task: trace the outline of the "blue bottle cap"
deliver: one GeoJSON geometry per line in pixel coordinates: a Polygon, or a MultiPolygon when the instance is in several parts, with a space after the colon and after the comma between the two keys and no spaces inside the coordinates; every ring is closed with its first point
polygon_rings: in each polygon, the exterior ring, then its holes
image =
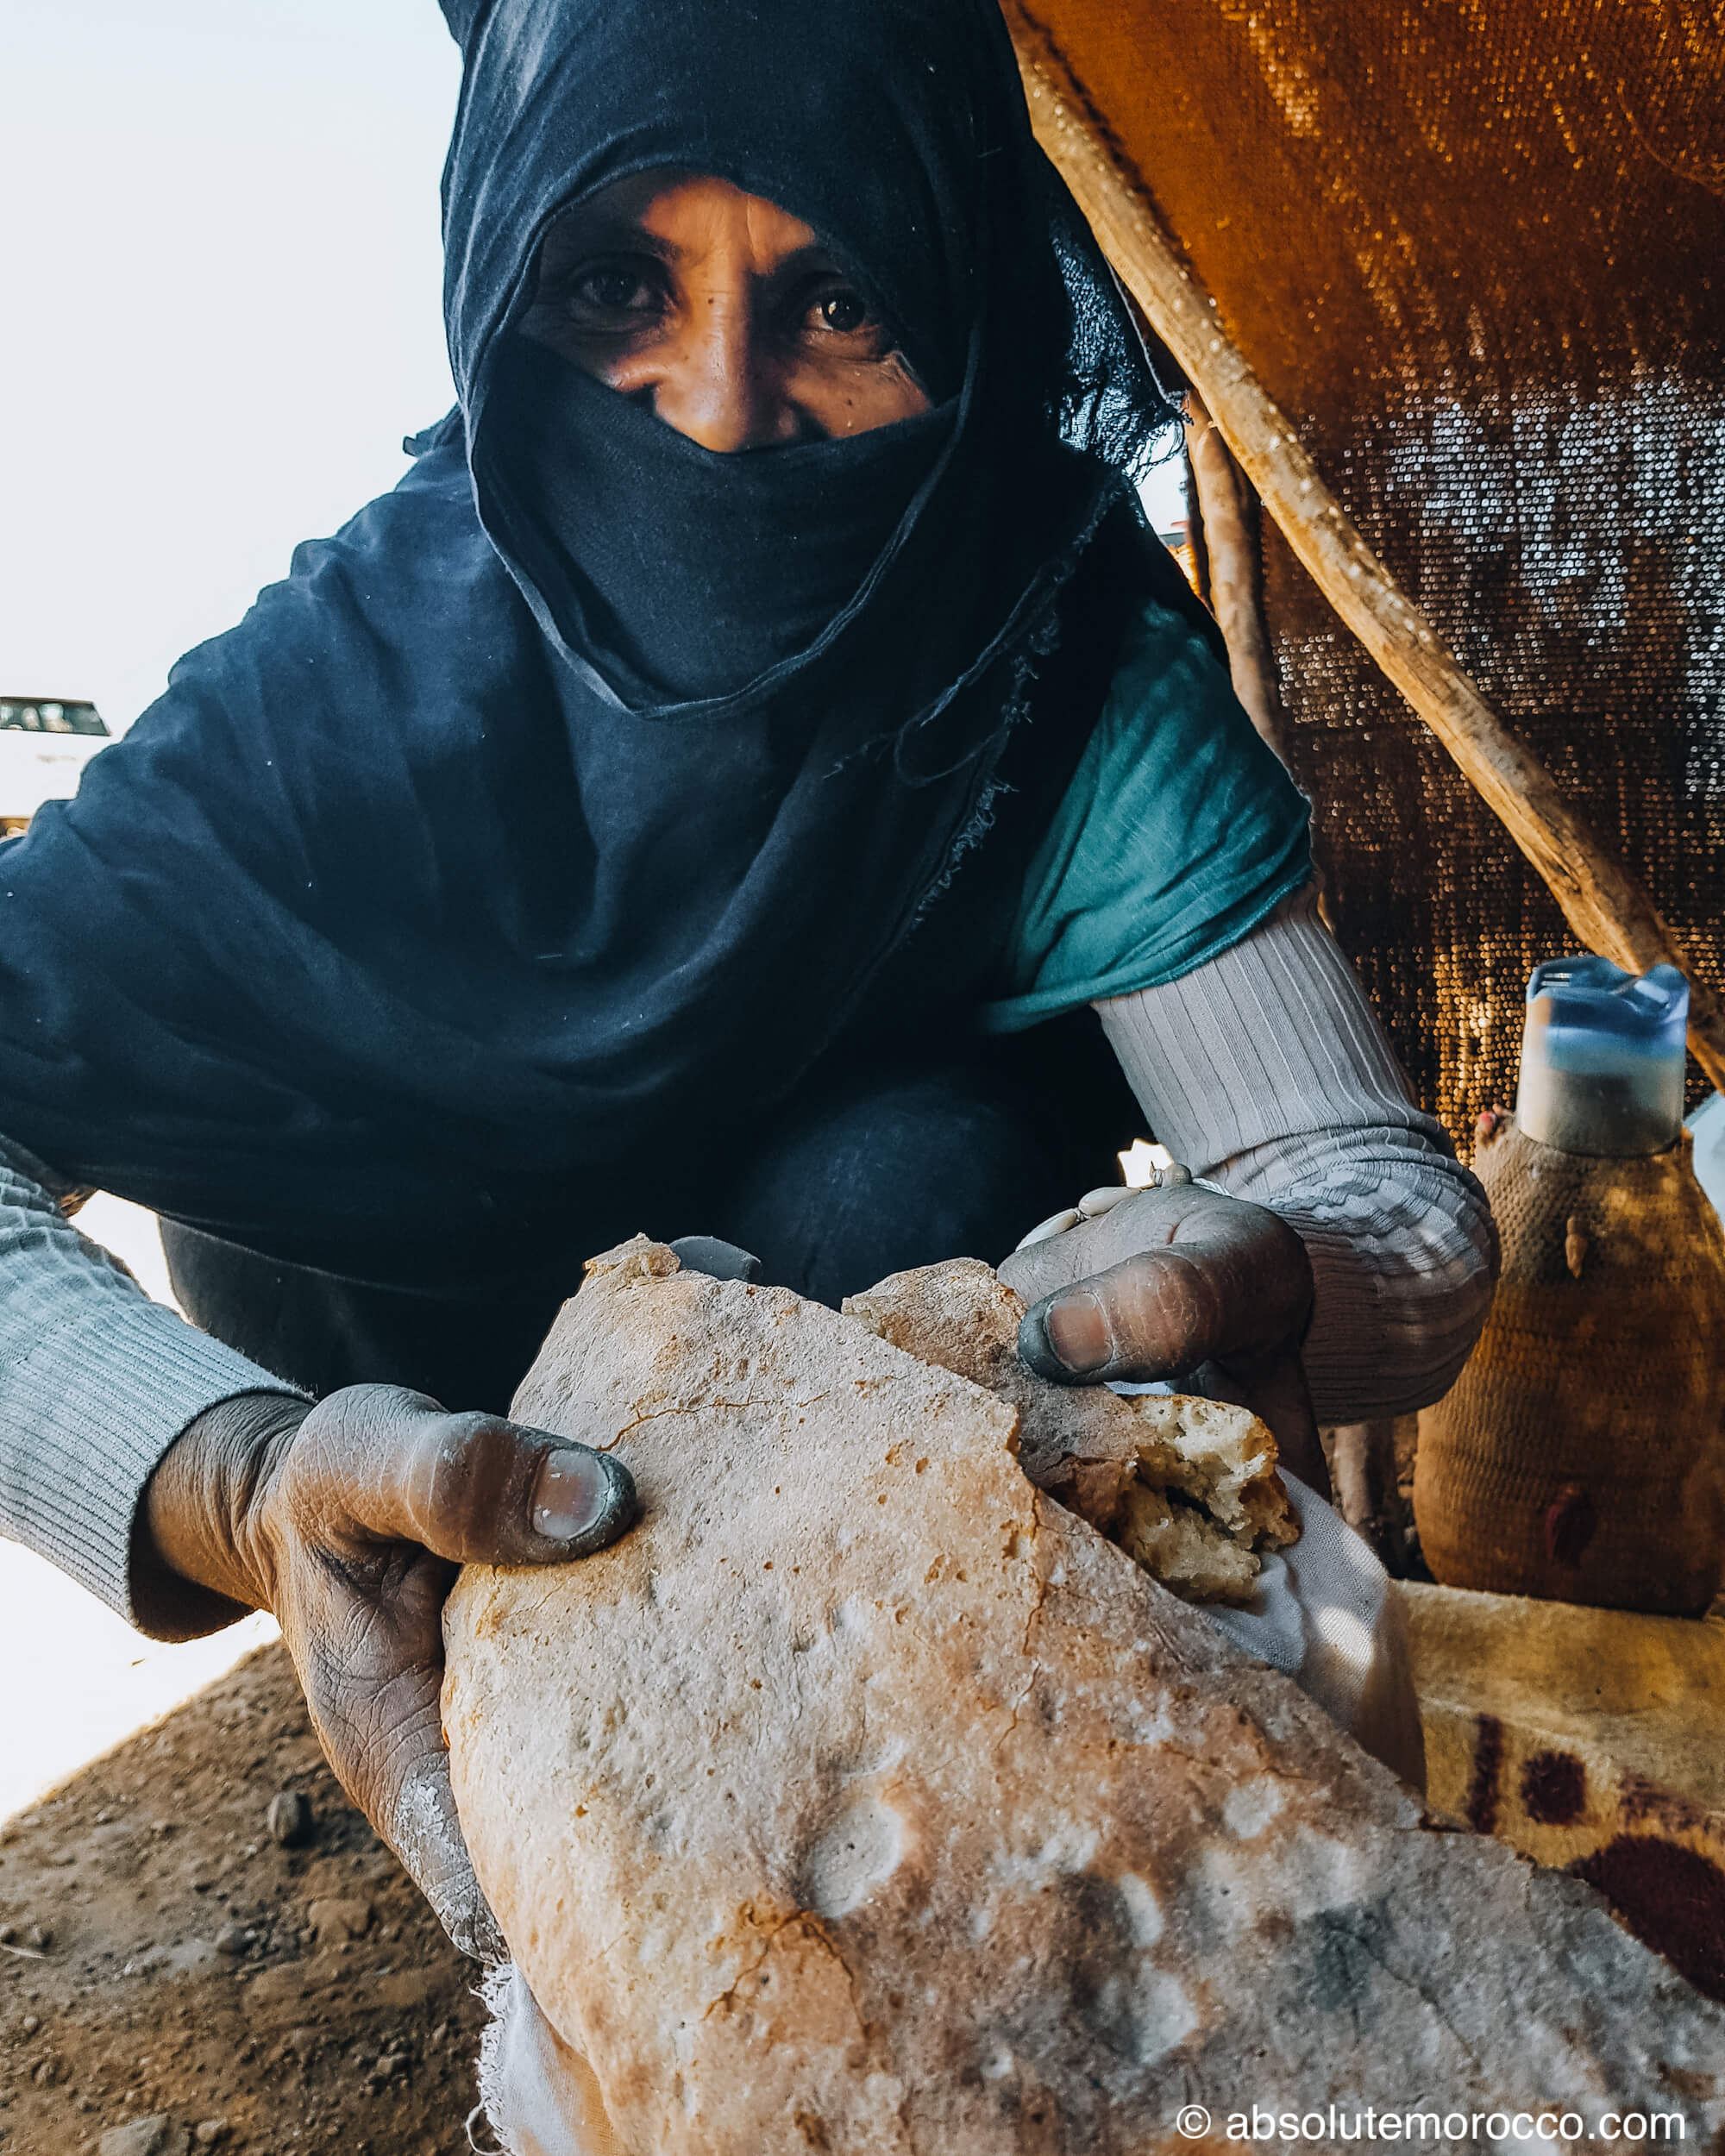
{"type": "Polygon", "coordinates": [[[1517,1114],[1523,1129],[1543,1143],[1572,1152],[1622,1156],[1658,1152],[1675,1142],[1681,1125],[1689,988],[1681,973],[1664,963],[1639,977],[1596,956],[1578,956],[1545,962],[1529,979],[1517,1114]]]}

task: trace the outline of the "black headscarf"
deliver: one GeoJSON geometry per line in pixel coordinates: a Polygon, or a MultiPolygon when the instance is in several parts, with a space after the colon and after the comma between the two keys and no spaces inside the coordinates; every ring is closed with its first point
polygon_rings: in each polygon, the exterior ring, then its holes
{"type": "MultiPolygon", "coordinates": [[[[665,1143],[732,1131],[781,1100],[839,1032],[986,828],[1007,743],[1028,713],[1070,588],[1104,555],[1121,605],[1157,578],[1154,552],[1135,553],[1126,474],[1167,413],[1106,269],[1032,138],[1011,51],[993,0],[449,0],[466,67],[444,188],[447,324],[460,399],[402,485],[329,542],[306,547],[236,630],[182,660],[162,700],[91,768],[78,799],[0,850],[0,1128],[60,1169],[252,1248],[373,1278],[468,1263],[560,1213],[583,1172],[665,1143]],[[559,210],[614,179],[667,166],[716,174],[803,217],[857,279],[943,395],[931,413],[859,437],[721,457],[705,450],[520,335],[538,243],[559,210]]],[[[1095,699],[1036,720],[1082,738],[1095,699]]]]}

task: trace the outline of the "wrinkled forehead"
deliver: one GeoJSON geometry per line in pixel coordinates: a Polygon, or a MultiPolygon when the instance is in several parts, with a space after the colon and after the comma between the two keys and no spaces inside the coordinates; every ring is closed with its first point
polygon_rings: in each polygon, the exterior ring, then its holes
{"type": "Polygon", "coordinates": [[[856,0],[824,7],[800,0],[493,0],[465,26],[463,92],[445,176],[446,309],[457,377],[466,396],[491,340],[523,295],[541,237],[559,212],[624,179],[662,169],[708,173],[775,204],[811,226],[908,335],[948,354],[962,348],[973,308],[989,155],[999,150],[999,31],[968,1],[856,0]]]}

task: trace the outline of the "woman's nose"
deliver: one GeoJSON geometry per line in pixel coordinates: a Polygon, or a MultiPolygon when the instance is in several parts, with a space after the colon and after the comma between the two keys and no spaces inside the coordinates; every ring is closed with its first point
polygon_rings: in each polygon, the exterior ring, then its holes
{"type": "Polygon", "coordinates": [[[669,351],[664,353],[653,385],[653,409],[659,418],[710,451],[726,453],[776,445],[796,438],[801,429],[798,415],[785,397],[745,297],[708,294],[688,313],[669,351]]]}

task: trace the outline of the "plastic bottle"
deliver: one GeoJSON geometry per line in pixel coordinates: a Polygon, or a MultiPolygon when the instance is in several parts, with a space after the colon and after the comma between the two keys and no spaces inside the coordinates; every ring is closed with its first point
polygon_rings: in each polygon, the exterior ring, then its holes
{"type": "Polygon", "coordinates": [[[1689,986],[1676,968],[1662,963],[1638,979],[1602,956],[1565,957],[1538,966],[1529,980],[1516,1116],[1522,1131],[1540,1143],[1566,1152],[1617,1158],[1660,1153],[1676,1142],[1682,1124],[1689,986]]]}

